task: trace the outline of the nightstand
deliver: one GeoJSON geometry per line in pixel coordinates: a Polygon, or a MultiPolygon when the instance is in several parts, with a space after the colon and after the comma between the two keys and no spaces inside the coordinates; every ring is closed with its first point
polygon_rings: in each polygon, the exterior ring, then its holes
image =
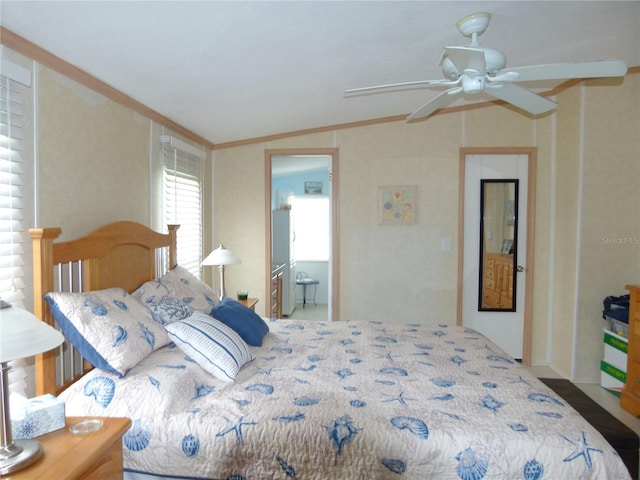
{"type": "Polygon", "coordinates": [[[246,306],[252,310],[255,311],[255,306],[258,302],[258,299],[256,298],[249,298],[245,300],[238,300],[239,302],[240,303],[246,306]]]}
{"type": "Polygon", "coordinates": [[[69,432],[69,427],[83,420],[81,417],[66,417],[66,427],[35,438],[43,444],[44,457],[31,466],[2,478],[2,480],[43,480],[60,479],[71,480],[82,479],[103,480],[121,480],[123,476],[123,460],[122,437],[132,424],[129,418],[113,418],[99,417],[105,423],[100,431],[83,435],[74,435],[69,432]]]}

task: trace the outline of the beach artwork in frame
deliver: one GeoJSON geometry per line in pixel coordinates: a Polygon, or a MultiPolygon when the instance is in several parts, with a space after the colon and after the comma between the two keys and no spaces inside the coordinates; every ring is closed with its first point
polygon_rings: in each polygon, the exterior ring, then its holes
{"type": "Polygon", "coordinates": [[[305,194],[322,194],[323,185],[321,181],[305,181],[304,184],[304,190],[305,194]]]}
{"type": "Polygon", "coordinates": [[[417,219],[417,186],[381,186],[379,189],[379,222],[383,225],[408,225],[415,224],[417,219]]]}

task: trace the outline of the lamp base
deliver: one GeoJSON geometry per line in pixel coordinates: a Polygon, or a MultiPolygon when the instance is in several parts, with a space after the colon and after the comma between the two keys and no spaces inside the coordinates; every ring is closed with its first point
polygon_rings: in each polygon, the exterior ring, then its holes
{"type": "Polygon", "coordinates": [[[226,295],[225,288],[225,283],[224,276],[225,266],[223,265],[219,265],[220,281],[220,301],[226,295]]]}
{"type": "Polygon", "coordinates": [[[40,459],[43,455],[43,451],[42,444],[36,440],[24,439],[26,440],[16,440],[10,445],[0,449],[0,475],[5,475],[25,468],[31,465],[40,459]]]}

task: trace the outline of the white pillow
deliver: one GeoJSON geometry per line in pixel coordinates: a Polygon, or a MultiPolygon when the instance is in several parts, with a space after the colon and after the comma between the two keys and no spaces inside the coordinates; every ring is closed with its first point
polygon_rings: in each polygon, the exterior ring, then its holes
{"type": "Polygon", "coordinates": [[[120,288],[108,289],[83,293],[53,292],[45,296],[54,317],[65,337],[69,340],[85,359],[95,367],[122,376],[153,351],[169,343],[169,338],[162,325],[154,321],[149,310],[139,301],[120,288]]]}
{"type": "Polygon", "coordinates": [[[169,297],[163,297],[161,298],[153,297],[146,303],[146,307],[149,309],[154,320],[162,325],[166,325],[173,322],[190,317],[194,311],[189,305],[180,299],[169,297]]]}
{"type": "Polygon", "coordinates": [[[256,358],[248,346],[236,332],[219,321],[201,312],[194,312],[191,316],[185,319],[171,323],[165,326],[169,337],[181,350],[210,374],[224,381],[231,382],[235,380],[237,374],[243,366],[256,358]]]}
{"type": "Polygon", "coordinates": [[[177,266],[160,278],[147,282],[134,291],[132,295],[148,306],[157,304],[162,299],[168,297],[179,301],[185,304],[193,310],[200,311],[210,314],[215,306],[219,303],[219,295],[214,292],[208,285],[196,277],[183,267],[177,266]]]}

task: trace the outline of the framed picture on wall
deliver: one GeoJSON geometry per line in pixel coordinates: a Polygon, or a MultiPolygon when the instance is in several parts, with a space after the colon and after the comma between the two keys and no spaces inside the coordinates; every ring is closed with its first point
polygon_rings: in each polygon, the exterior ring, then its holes
{"type": "Polygon", "coordinates": [[[304,193],[307,194],[315,194],[319,195],[322,194],[323,183],[319,181],[305,181],[304,184],[304,193]]]}
{"type": "Polygon", "coordinates": [[[417,186],[381,186],[379,189],[379,223],[382,225],[406,225],[415,224],[417,220],[417,186]]]}

